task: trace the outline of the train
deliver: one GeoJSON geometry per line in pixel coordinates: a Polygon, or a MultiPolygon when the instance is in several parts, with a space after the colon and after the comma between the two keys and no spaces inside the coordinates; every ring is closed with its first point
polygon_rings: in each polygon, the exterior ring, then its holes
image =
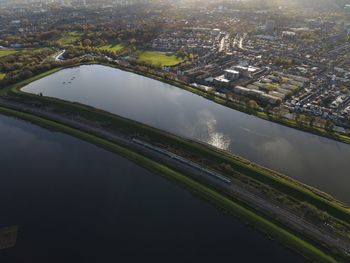
{"type": "Polygon", "coordinates": [[[167,156],[182,163],[190,166],[217,179],[227,184],[231,184],[232,181],[230,179],[219,174],[206,168],[204,168],[200,165],[191,161],[189,161],[186,159],[180,156],[168,151],[152,145],[138,139],[134,138],[133,137],[132,141],[146,148],[154,151],[167,156]]]}

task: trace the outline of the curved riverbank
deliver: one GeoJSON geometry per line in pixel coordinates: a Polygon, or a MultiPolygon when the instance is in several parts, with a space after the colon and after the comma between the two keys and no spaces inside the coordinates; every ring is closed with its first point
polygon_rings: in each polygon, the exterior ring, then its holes
{"type": "Polygon", "coordinates": [[[146,72],[139,71],[133,68],[124,67],[119,65],[106,63],[101,63],[101,65],[112,67],[157,80],[177,87],[183,89],[207,99],[224,106],[250,115],[253,115],[259,118],[292,128],[335,140],[343,143],[350,144],[350,136],[334,131],[328,131],[324,129],[303,124],[299,124],[295,121],[266,113],[268,112],[253,110],[241,104],[232,101],[226,100],[218,96],[205,92],[200,89],[190,86],[176,80],[167,79],[163,77],[146,72]]]}
{"type": "MultiPolygon", "coordinates": [[[[333,205],[325,205],[323,201],[319,202],[318,198],[332,202],[338,203],[337,201],[326,194],[311,187],[308,187],[290,178],[257,165],[236,156],[234,158],[227,152],[212,148],[209,154],[207,148],[198,144],[190,145],[193,143],[186,140],[186,144],[182,139],[180,144],[178,139],[174,140],[170,134],[150,127],[118,116],[77,103],[70,103],[59,99],[37,96],[20,91],[21,87],[31,81],[27,81],[24,83],[20,83],[12,87],[9,91],[12,95],[28,100],[39,101],[48,107],[55,106],[69,112],[79,113],[80,115],[85,116],[89,119],[93,119],[97,121],[104,120],[108,123],[114,123],[115,128],[119,126],[127,130],[139,130],[146,134],[152,138],[160,138],[169,144],[178,145],[187,149],[196,149],[195,151],[219,163],[227,163],[231,165],[238,171],[248,175],[262,183],[270,185],[283,192],[285,192],[300,200],[305,200],[323,209],[331,208],[333,205]],[[310,201],[310,194],[314,197],[310,201]]],[[[339,215],[335,208],[334,215],[339,215]]],[[[339,202],[339,207],[346,207],[340,203],[339,202]]],[[[345,214],[349,213],[345,209],[345,214]]]]}
{"type": "Polygon", "coordinates": [[[0,186],[2,214],[0,220],[0,241],[2,227],[20,223],[16,247],[0,251],[0,262],[12,262],[20,255],[28,262],[44,263],[77,262],[93,263],[118,261],[123,257],[129,262],[141,262],[148,258],[160,263],[167,257],[167,263],[177,263],[182,261],[207,263],[224,262],[231,258],[234,250],[234,260],[249,262],[259,261],[278,263],[282,260],[286,263],[308,262],[305,258],[244,223],[238,218],[231,216],[177,184],[142,167],[118,155],[64,133],[42,127],[18,118],[0,114],[0,161],[1,167],[0,186]],[[256,253],[246,253],[252,250],[256,253]],[[173,255],[170,259],[169,253],[173,255]]]}
{"type": "MultiPolygon", "coordinates": [[[[122,66],[114,63],[100,63],[96,62],[86,63],[85,62],[63,67],[61,67],[50,70],[39,75],[11,86],[11,90],[15,87],[17,91],[21,92],[20,89],[24,86],[34,81],[52,74],[64,69],[76,67],[83,65],[102,65],[118,69],[153,79],[185,90],[209,100],[226,107],[251,115],[255,116],[261,119],[282,125],[291,128],[314,134],[320,136],[331,139],[348,144],[350,144],[350,136],[334,131],[329,131],[322,128],[297,123],[296,121],[284,118],[269,114],[267,112],[254,110],[250,109],[246,106],[229,100],[226,100],[216,95],[207,93],[200,89],[185,84],[179,81],[167,78],[147,72],[140,71],[134,68],[122,66]]],[[[9,91],[9,86],[2,90],[9,91]]],[[[4,91],[0,90],[0,96],[4,91]]]]}
{"type": "MultiPolygon", "coordinates": [[[[331,215],[344,221],[349,223],[349,210],[345,205],[324,193],[313,188],[302,184],[288,177],[262,167],[251,162],[223,151],[195,142],[188,140],[131,120],[91,107],[77,103],[72,103],[58,99],[51,98],[28,94],[20,91],[21,86],[31,82],[28,79],[25,84],[19,83],[8,90],[9,99],[22,106],[22,111],[26,112],[26,109],[38,109],[44,112],[54,112],[66,118],[76,119],[77,121],[90,120],[98,126],[105,127],[117,131],[121,131],[124,133],[141,134],[152,141],[160,142],[177,150],[182,149],[196,155],[211,161],[210,165],[214,167],[223,164],[231,165],[235,172],[260,183],[271,187],[276,190],[300,201],[306,201],[322,211],[326,211],[331,215]]],[[[40,78],[38,75],[34,80],[40,78]]]]}
{"type": "Polygon", "coordinates": [[[34,95],[42,93],[46,97],[51,97],[84,104],[157,128],[182,137],[212,145],[230,152],[260,165],[279,172],[305,184],[316,188],[333,196],[346,204],[350,204],[350,194],[347,189],[348,179],[347,172],[350,168],[347,158],[350,154],[350,146],[345,144],[273,123],[223,106],[173,86],[141,76],[116,69],[99,65],[87,65],[63,70],[27,85],[20,90],[34,95]],[[71,84],[67,84],[75,76],[71,84]]]}
{"type": "Polygon", "coordinates": [[[105,139],[87,133],[83,131],[72,128],[56,122],[39,117],[26,113],[0,107],[0,112],[6,114],[20,118],[40,125],[49,128],[66,133],[99,146],[124,157],[150,170],[168,178],[185,187],[194,193],[233,214],[242,218],[260,230],[310,259],[315,259],[319,262],[337,262],[333,258],[322,251],[312,244],[304,240],[286,229],[275,223],[270,219],[263,218],[259,212],[257,213],[246,207],[240,204],[235,202],[228,197],[210,188],[171,168],[157,162],[105,139]]]}

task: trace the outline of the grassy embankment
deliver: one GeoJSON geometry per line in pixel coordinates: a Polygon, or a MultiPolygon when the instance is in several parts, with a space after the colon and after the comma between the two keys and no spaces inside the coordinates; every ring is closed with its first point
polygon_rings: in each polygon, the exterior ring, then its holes
{"type": "Polygon", "coordinates": [[[59,71],[63,69],[64,68],[61,67],[53,69],[50,70],[35,76],[31,78],[20,82],[8,87],[0,89],[0,96],[6,95],[9,94],[10,90],[11,89],[15,89],[13,90],[19,89],[30,83],[34,81],[45,77],[59,71]]]}
{"type": "Polygon", "coordinates": [[[176,57],[176,55],[170,54],[168,54],[164,52],[146,51],[142,51],[138,56],[138,61],[161,66],[173,66],[178,64],[184,61],[184,59],[176,57]]]}
{"type": "Polygon", "coordinates": [[[58,130],[94,144],[124,157],[150,170],[168,178],[180,184],[201,197],[209,201],[231,213],[244,219],[257,228],[283,243],[287,246],[297,251],[306,257],[317,260],[317,262],[336,262],[336,260],[322,251],[312,244],[302,239],[301,238],[269,220],[262,217],[258,214],[235,202],[229,198],[186,176],[164,165],[154,161],[144,156],[109,141],[50,120],[45,119],[29,114],[0,107],[0,113],[10,115],[33,122],[40,125],[58,130]]]}
{"type": "Polygon", "coordinates": [[[118,129],[122,128],[124,131],[132,133],[138,131],[153,140],[160,141],[203,157],[215,163],[220,164],[224,163],[229,164],[238,172],[254,179],[294,198],[301,201],[305,201],[311,204],[337,218],[346,222],[350,222],[350,211],[346,206],[327,195],[317,190],[302,184],[292,179],[257,165],[241,158],[220,150],[208,147],[198,143],[184,139],[145,125],[84,105],[62,101],[58,99],[42,97],[21,92],[20,88],[30,82],[59,70],[55,69],[15,85],[3,91],[21,98],[23,100],[36,100],[47,106],[54,106],[55,108],[74,113],[78,113],[83,117],[105,123],[109,123],[109,127],[118,129]]]}
{"type": "Polygon", "coordinates": [[[3,57],[13,54],[17,52],[16,50],[8,49],[0,49],[0,58],[3,57]]]}

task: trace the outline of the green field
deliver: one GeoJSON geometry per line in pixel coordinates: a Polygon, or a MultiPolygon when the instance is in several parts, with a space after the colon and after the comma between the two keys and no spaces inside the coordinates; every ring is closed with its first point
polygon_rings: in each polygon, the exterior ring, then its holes
{"type": "Polygon", "coordinates": [[[82,35],[83,34],[75,31],[71,31],[66,33],[63,36],[57,40],[58,44],[63,45],[67,45],[72,44],[80,40],[82,35]]]}
{"type": "Polygon", "coordinates": [[[6,74],[5,73],[1,73],[0,71],[0,80],[3,80],[5,78],[6,74]]]}
{"type": "Polygon", "coordinates": [[[168,55],[167,53],[163,52],[148,51],[144,51],[139,54],[138,59],[139,61],[144,62],[155,65],[164,66],[173,66],[178,64],[184,61],[184,59],[180,58],[178,58],[174,55],[168,55]]]}
{"type": "Polygon", "coordinates": [[[118,52],[124,49],[125,48],[124,44],[120,43],[118,44],[111,44],[98,47],[98,49],[105,51],[118,52]]]}
{"type": "Polygon", "coordinates": [[[3,57],[13,54],[17,52],[16,50],[6,49],[0,49],[0,58],[3,57]]]}

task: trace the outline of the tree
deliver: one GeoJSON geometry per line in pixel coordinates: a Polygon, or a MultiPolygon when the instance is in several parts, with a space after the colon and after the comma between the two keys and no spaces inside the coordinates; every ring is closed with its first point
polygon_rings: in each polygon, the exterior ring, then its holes
{"type": "Polygon", "coordinates": [[[327,120],[325,129],[330,132],[333,131],[334,125],[330,120],[327,120]]]}
{"type": "Polygon", "coordinates": [[[307,117],[303,114],[298,114],[296,117],[296,121],[299,126],[301,126],[307,121],[307,117]]]}
{"type": "Polygon", "coordinates": [[[225,173],[230,174],[234,173],[234,169],[233,168],[230,164],[222,163],[221,166],[222,169],[225,173]]]}
{"type": "Polygon", "coordinates": [[[176,56],[180,58],[185,57],[186,53],[185,47],[181,47],[178,51],[176,55],[176,56]]]}
{"type": "Polygon", "coordinates": [[[23,79],[27,79],[33,76],[33,74],[30,70],[26,70],[20,73],[20,78],[23,79]]]}
{"type": "Polygon", "coordinates": [[[216,90],[213,88],[211,88],[207,90],[207,93],[209,97],[214,97],[215,95],[216,90]]]}
{"type": "Polygon", "coordinates": [[[130,41],[130,45],[132,46],[136,45],[137,42],[135,38],[132,38],[130,41]]]}
{"type": "Polygon", "coordinates": [[[92,42],[90,39],[85,39],[82,41],[82,45],[85,47],[87,47],[91,46],[92,42]]]}
{"type": "Polygon", "coordinates": [[[249,108],[253,110],[258,110],[259,108],[259,107],[258,103],[254,100],[249,100],[248,105],[249,108]]]}

